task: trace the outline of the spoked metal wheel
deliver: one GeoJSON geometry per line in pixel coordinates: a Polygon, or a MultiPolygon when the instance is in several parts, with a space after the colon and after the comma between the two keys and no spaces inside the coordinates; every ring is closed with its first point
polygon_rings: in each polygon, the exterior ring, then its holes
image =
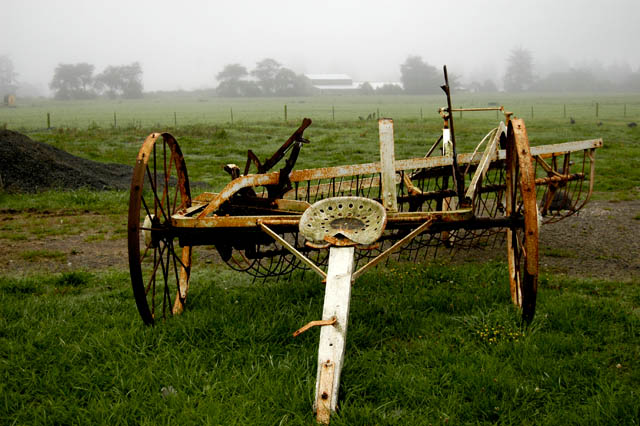
{"type": "Polygon", "coordinates": [[[509,124],[507,140],[506,179],[506,215],[514,219],[514,225],[507,229],[507,242],[510,289],[513,303],[522,309],[522,319],[529,323],[534,317],[536,304],[538,273],[538,213],[536,200],[535,173],[530,152],[528,138],[523,120],[513,119],[509,124]]]}
{"type": "Polygon", "coordinates": [[[178,247],[175,230],[171,223],[172,215],[183,211],[191,206],[191,199],[188,176],[183,156],[175,138],[167,133],[153,133],[146,138],[136,160],[130,192],[128,223],[128,247],[130,272],[134,295],[139,312],[145,324],[153,324],[155,319],[168,317],[173,314],[181,313],[184,308],[188,289],[191,263],[191,246],[178,247]]]}

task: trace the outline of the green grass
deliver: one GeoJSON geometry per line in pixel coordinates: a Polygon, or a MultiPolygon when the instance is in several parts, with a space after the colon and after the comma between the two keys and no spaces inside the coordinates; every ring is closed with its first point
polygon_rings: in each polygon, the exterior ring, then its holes
{"type": "MultiPolygon", "coordinates": [[[[293,131],[299,123],[273,123],[230,124],[225,127],[198,125],[169,130],[177,137],[185,157],[190,181],[200,183],[194,194],[204,189],[219,190],[230,180],[222,168],[223,164],[236,163],[243,169],[248,149],[253,149],[261,160],[270,157],[293,131]],[[223,129],[226,136],[221,138],[216,137],[223,129]]],[[[541,119],[527,123],[529,136],[533,145],[549,144],[600,137],[604,139],[604,147],[596,151],[596,191],[598,196],[613,200],[627,200],[640,198],[640,132],[627,127],[621,119],[600,128],[594,125],[575,127],[556,119],[541,119]]],[[[314,123],[305,134],[311,143],[303,146],[296,168],[310,168],[377,161],[379,156],[377,123],[356,121],[339,123],[325,122],[314,123]]],[[[146,128],[134,130],[115,129],[93,130],[74,129],[55,132],[39,132],[31,134],[32,138],[45,142],[79,156],[102,162],[115,162],[132,165],[145,135],[156,129],[146,128]]],[[[77,191],[13,196],[0,192],[0,209],[52,208],[69,206],[78,210],[104,211],[121,209],[129,201],[127,192],[95,192],[81,190],[77,191]]],[[[409,158],[423,155],[438,137],[442,125],[438,119],[420,121],[401,121],[396,124],[396,159],[409,158]]],[[[459,121],[455,126],[461,152],[470,152],[494,124],[496,120],[475,118],[459,121]]]]}
{"type": "MultiPolygon", "coordinates": [[[[259,285],[226,270],[197,268],[187,313],[152,327],[143,327],[135,309],[126,271],[91,273],[79,271],[54,276],[0,277],[0,424],[76,423],[199,424],[311,424],[318,338],[317,328],[294,339],[290,333],[307,322],[321,317],[323,290],[316,277],[259,285]],[[161,388],[174,388],[176,393],[163,398],[161,388]]],[[[611,282],[542,278],[538,312],[530,327],[522,327],[517,312],[509,305],[505,264],[421,267],[401,264],[363,276],[354,286],[346,357],[339,402],[341,409],[331,424],[588,424],[637,424],[640,417],[637,401],[640,390],[640,286],[611,282]]]]}
{"type": "Polygon", "coordinates": [[[90,212],[99,212],[109,214],[121,214],[127,211],[129,198],[129,193],[125,191],[93,191],[85,189],[65,191],[56,190],[25,194],[23,193],[13,194],[0,191],[0,212],[8,213],[27,212],[40,212],[63,211],[67,214],[90,212]]]}
{"type": "MultiPolygon", "coordinates": [[[[310,116],[314,122],[304,135],[312,142],[303,147],[296,168],[308,168],[378,161],[379,156],[377,121],[358,121],[358,116],[379,110],[381,115],[395,118],[396,158],[409,158],[423,155],[440,134],[442,123],[436,111],[445,99],[441,96],[340,96],[287,99],[202,99],[184,98],[172,99],[154,98],[132,101],[104,101],[70,102],[36,101],[11,109],[0,109],[0,123],[6,122],[9,128],[27,132],[31,137],[88,159],[133,165],[142,141],[151,131],[169,131],[176,136],[184,154],[191,182],[201,182],[201,189],[220,190],[230,179],[221,166],[234,162],[243,169],[248,149],[252,149],[261,159],[271,156],[299,124],[303,116],[310,116]],[[147,117],[128,127],[124,118],[116,128],[112,126],[114,109],[122,109],[122,113],[147,117]],[[66,123],[46,131],[36,118],[46,110],[66,123]],[[185,119],[175,127],[172,110],[184,110],[185,119]],[[285,102],[288,106],[288,123],[279,115],[285,102]],[[227,117],[230,107],[234,108],[234,124],[227,117]],[[336,110],[336,122],[331,115],[332,104],[336,110]],[[423,108],[423,120],[418,114],[423,108]]],[[[511,95],[507,94],[481,95],[462,94],[453,98],[461,106],[486,106],[490,101],[502,104],[525,119],[531,144],[537,145],[595,138],[604,139],[604,147],[596,151],[596,196],[616,200],[638,199],[640,194],[640,130],[626,126],[631,121],[640,122],[640,95],[605,95],[575,94],[562,97],[544,94],[511,95]],[[595,102],[600,104],[599,117],[595,117],[595,102]],[[567,119],[563,115],[563,105],[567,105],[567,119]],[[577,121],[573,126],[569,122],[569,115],[577,121]],[[531,118],[531,104],[535,114],[531,118]],[[623,117],[624,104],[627,112],[623,117]]],[[[58,205],[99,211],[128,203],[125,192],[97,196],[86,190],[53,195],[13,197],[0,193],[0,208],[37,208],[41,205],[58,205]]],[[[462,152],[470,152],[497,121],[495,112],[455,114],[456,136],[462,152]]]]}
{"type": "MultiPolygon", "coordinates": [[[[316,328],[294,339],[291,332],[322,314],[323,290],[315,277],[296,275],[290,280],[262,284],[218,266],[200,264],[197,250],[187,313],[151,328],[142,326],[134,304],[127,271],[74,271],[58,274],[0,275],[0,424],[86,424],[103,423],[172,424],[312,424],[318,333],[316,328]],[[163,397],[161,388],[175,388],[175,394],[163,397]]],[[[504,263],[460,266],[393,264],[365,275],[354,285],[345,368],[340,393],[340,410],[331,424],[638,424],[640,383],[640,281],[623,283],[548,276],[541,277],[537,315],[530,327],[523,327],[509,300],[504,263]]],[[[296,167],[305,168],[378,161],[378,123],[356,118],[377,110],[395,119],[396,159],[422,156],[441,132],[441,121],[434,113],[443,97],[374,97],[296,98],[292,99],[152,99],[116,102],[72,102],[34,101],[14,109],[0,109],[0,124],[27,132],[31,137],[92,160],[132,164],[143,140],[152,131],[169,130],[179,139],[191,181],[204,183],[193,195],[206,188],[218,190],[229,181],[221,166],[233,162],[243,168],[247,149],[253,149],[261,159],[271,155],[297,126],[303,115],[314,119],[296,167]],[[45,130],[46,111],[51,112],[54,129],[45,130]],[[282,123],[282,104],[288,104],[289,123],[282,123]],[[112,127],[113,111],[117,111],[118,127],[112,127]],[[229,123],[229,107],[234,109],[234,124],[229,123]],[[177,111],[178,127],[173,123],[173,111],[177,111]]],[[[640,198],[640,135],[625,123],[640,120],[640,96],[595,96],[583,95],[560,97],[546,95],[474,97],[454,97],[459,106],[484,106],[493,100],[524,116],[533,145],[603,137],[606,147],[597,151],[596,196],[616,201],[640,198]],[[562,114],[564,104],[577,123],[571,126],[562,114]],[[600,104],[598,120],[593,114],[596,100],[600,104]],[[625,103],[628,117],[619,116],[625,103]]],[[[6,220],[0,223],[0,239],[7,243],[59,235],[48,224],[55,220],[64,234],[88,233],[86,241],[125,238],[128,192],[76,190],[21,194],[0,193],[0,208],[6,220]]],[[[496,121],[494,112],[456,117],[456,132],[462,151],[471,151],[496,121]]],[[[22,261],[65,260],[68,254],[47,249],[21,252],[22,261]]],[[[542,248],[548,256],[573,257],[571,252],[542,248]]]]}
{"type": "MultiPolygon", "coordinates": [[[[42,99],[19,99],[16,108],[0,108],[0,126],[4,123],[11,128],[30,130],[47,128],[47,112],[52,126],[56,128],[89,128],[98,130],[114,127],[114,112],[116,116],[115,127],[132,129],[136,128],[184,126],[202,124],[226,125],[230,123],[232,109],[235,124],[242,123],[284,121],[284,105],[287,105],[287,119],[294,122],[306,116],[318,121],[333,122],[355,121],[372,113],[378,113],[382,116],[403,119],[416,120],[422,118],[429,119],[437,116],[437,109],[447,103],[443,95],[417,96],[361,96],[355,95],[282,98],[235,98],[197,97],[188,95],[182,96],[148,96],[144,99],[132,100],[57,101],[42,99]]],[[[581,125],[601,121],[606,125],[609,120],[619,118],[637,122],[640,117],[640,96],[636,94],[594,94],[590,93],[558,94],[543,93],[511,94],[503,93],[483,94],[453,93],[454,107],[487,107],[489,103],[504,105],[507,109],[528,120],[556,118],[568,122],[571,116],[581,125]],[[596,102],[599,106],[596,118],[596,102]]],[[[495,117],[495,112],[479,113],[487,117],[495,117]]],[[[471,113],[464,113],[463,119],[470,117],[471,113]]]]}
{"type": "Polygon", "coordinates": [[[47,259],[54,260],[62,261],[66,260],[66,254],[63,252],[55,250],[39,249],[34,250],[26,250],[21,253],[21,258],[26,261],[30,262],[34,262],[47,259]]]}
{"type": "Polygon", "coordinates": [[[540,247],[541,254],[545,256],[551,257],[562,258],[570,258],[577,257],[577,253],[572,249],[567,249],[551,247],[540,247]]]}

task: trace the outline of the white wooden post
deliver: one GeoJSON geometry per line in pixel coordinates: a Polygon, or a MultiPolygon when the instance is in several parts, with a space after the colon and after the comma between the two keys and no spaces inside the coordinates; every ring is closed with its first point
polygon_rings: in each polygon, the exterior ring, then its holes
{"type": "Polygon", "coordinates": [[[380,154],[382,182],[381,188],[382,190],[382,198],[384,207],[389,211],[397,211],[398,207],[397,208],[395,169],[394,137],[393,126],[393,120],[389,119],[379,119],[380,154]]]}
{"type": "Polygon", "coordinates": [[[330,320],[333,316],[337,320],[332,326],[322,326],[320,333],[315,403],[317,412],[317,422],[325,424],[329,423],[330,415],[336,408],[341,371],[343,365],[346,343],[346,336],[350,302],[351,285],[354,262],[354,247],[331,247],[330,249],[322,320],[330,320]]]}

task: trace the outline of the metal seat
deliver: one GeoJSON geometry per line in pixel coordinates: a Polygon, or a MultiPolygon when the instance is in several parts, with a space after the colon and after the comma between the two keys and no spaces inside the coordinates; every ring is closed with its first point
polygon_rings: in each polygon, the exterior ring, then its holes
{"type": "Polygon", "coordinates": [[[324,245],[328,243],[339,246],[345,246],[358,244],[363,245],[370,245],[378,240],[385,228],[387,217],[384,207],[379,203],[371,199],[359,197],[335,197],[322,200],[315,203],[303,213],[299,223],[299,229],[304,238],[313,245],[324,245]]]}

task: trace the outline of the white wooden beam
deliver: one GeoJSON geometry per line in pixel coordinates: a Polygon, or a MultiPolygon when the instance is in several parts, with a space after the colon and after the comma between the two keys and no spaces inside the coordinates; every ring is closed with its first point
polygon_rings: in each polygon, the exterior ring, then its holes
{"type": "Polygon", "coordinates": [[[381,161],[380,164],[382,180],[382,198],[384,207],[389,211],[398,211],[396,192],[394,140],[393,124],[393,120],[384,118],[379,120],[380,156],[381,161]]]}
{"type": "Polygon", "coordinates": [[[338,320],[331,326],[322,326],[320,333],[320,341],[318,355],[318,362],[315,403],[317,412],[317,420],[322,423],[328,423],[329,411],[335,411],[338,397],[338,392],[346,345],[346,338],[350,301],[352,277],[354,262],[354,247],[330,247],[329,259],[322,319],[328,320],[334,317],[338,320]],[[329,380],[332,386],[326,385],[329,380]]]}

